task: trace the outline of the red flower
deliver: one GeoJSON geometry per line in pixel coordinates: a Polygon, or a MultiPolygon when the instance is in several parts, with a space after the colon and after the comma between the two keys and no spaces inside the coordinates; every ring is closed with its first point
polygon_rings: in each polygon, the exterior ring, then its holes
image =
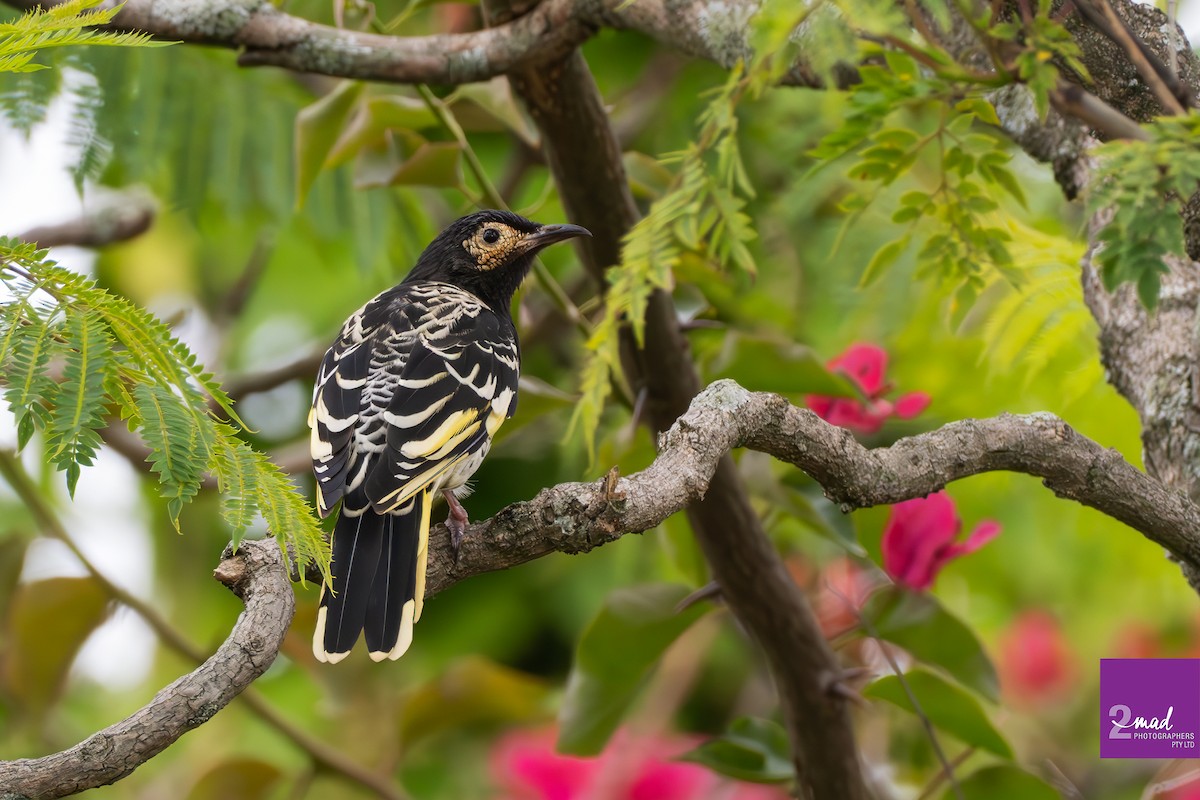
{"type": "Polygon", "coordinates": [[[731,800],[787,800],[787,794],[780,789],[725,780],[701,765],[670,760],[697,745],[697,740],[680,737],[641,737],[619,732],[604,752],[592,759],[561,755],[554,751],[555,733],[552,729],[512,731],[501,738],[492,756],[491,771],[501,790],[495,797],[499,800],[703,800],[717,796],[731,800]]]}
{"type": "Polygon", "coordinates": [[[889,417],[908,419],[919,415],[930,403],[930,396],[919,391],[901,396],[894,403],[881,397],[892,388],[884,382],[888,355],[880,348],[872,345],[854,344],[840,355],[828,362],[827,366],[831,371],[840,372],[859,387],[868,399],[868,403],[856,398],[839,398],[815,395],[806,396],[806,403],[812,411],[831,424],[866,434],[876,433],[889,417]]]}
{"type": "Polygon", "coordinates": [[[980,523],[965,541],[957,542],[962,526],[953,501],[943,490],[925,498],[918,498],[893,505],[883,533],[881,545],[884,569],[897,583],[918,590],[927,590],[932,586],[940,570],[952,560],[975,551],[999,534],[1000,524],[989,520],[980,523]]]}
{"type": "Polygon", "coordinates": [[[1064,698],[1075,680],[1076,670],[1073,655],[1056,619],[1048,612],[1036,609],[1022,612],[1000,637],[998,665],[1002,688],[1014,703],[1031,706],[1064,698]]]}

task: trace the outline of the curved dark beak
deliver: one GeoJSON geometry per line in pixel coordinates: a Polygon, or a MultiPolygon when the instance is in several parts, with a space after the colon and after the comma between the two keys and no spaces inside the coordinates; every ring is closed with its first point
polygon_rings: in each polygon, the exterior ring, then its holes
{"type": "Polygon", "coordinates": [[[521,242],[522,249],[528,252],[534,252],[552,244],[569,239],[584,236],[591,237],[592,235],[586,228],[572,224],[551,224],[542,226],[532,233],[526,236],[521,242]]]}

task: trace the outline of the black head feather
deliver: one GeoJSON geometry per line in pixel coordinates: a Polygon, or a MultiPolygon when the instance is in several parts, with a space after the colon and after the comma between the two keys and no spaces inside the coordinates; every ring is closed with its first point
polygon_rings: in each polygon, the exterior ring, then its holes
{"type": "Polygon", "coordinates": [[[512,212],[500,210],[484,210],[458,219],[441,232],[425,250],[404,282],[437,281],[453,284],[471,292],[486,302],[497,312],[506,314],[513,295],[531,267],[534,256],[546,246],[570,238],[590,234],[586,229],[573,225],[541,225],[512,212]]]}

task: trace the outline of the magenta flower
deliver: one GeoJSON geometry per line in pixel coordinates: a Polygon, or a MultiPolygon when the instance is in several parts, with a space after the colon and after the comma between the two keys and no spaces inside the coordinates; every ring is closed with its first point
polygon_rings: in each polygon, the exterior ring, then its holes
{"type": "Polygon", "coordinates": [[[695,746],[699,740],[682,737],[642,736],[618,732],[606,750],[598,756],[589,759],[555,753],[555,733],[552,729],[511,731],[501,738],[492,754],[491,773],[499,789],[495,800],[706,800],[715,796],[732,800],[787,800],[787,794],[781,789],[726,780],[700,765],[671,760],[695,746]]]}
{"type": "Polygon", "coordinates": [[[953,501],[943,490],[924,498],[918,498],[893,505],[883,533],[881,545],[884,569],[897,583],[918,590],[927,590],[932,586],[940,570],[952,560],[976,551],[1000,533],[1000,524],[990,520],[981,522],[965,541],[957,541],[963,525],[953,501]]]}
{"type": "Polygon", "coordinates": [[[875,345],[854,344],[840,355],[828,362],[827,367],[832,371],[841,373],[858,386],[869,400],[865,403],[857,398],[840,398],[812,395],[806,397],[807,406],[830,424],[866,434],[876,433],[890,416],[907,420],[920,414],[930,404],[930,397],[922,392],[907,393],[892,402],[882,397],[892,388],[885,381],[887,353],[875,345]]]}
{"type": "Polygon", "coordinates": [[[1056,618],[1048,612],[1040,609],[1022,611],[1000,637],[997,663],[1002,688],[1008,698],[1016,704],[1028,707],[1041,707],[1047,703],[1066,699],[1075,683],[1077,675],[1076,661],[1069,644],[1056,618]]]}

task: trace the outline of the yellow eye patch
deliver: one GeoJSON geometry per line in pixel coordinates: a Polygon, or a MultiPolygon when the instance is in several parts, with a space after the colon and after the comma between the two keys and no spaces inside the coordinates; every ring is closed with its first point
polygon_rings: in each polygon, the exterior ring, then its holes
{"type": "Polygon", "coordinates": [[[471,238],[462,242],[463,246],[473,257],[481,270],[490,270],[500,266],[507,262],[514,248],[525,238],[526,234],[502,223],[490,222],[481,227],[471,238]]]}

